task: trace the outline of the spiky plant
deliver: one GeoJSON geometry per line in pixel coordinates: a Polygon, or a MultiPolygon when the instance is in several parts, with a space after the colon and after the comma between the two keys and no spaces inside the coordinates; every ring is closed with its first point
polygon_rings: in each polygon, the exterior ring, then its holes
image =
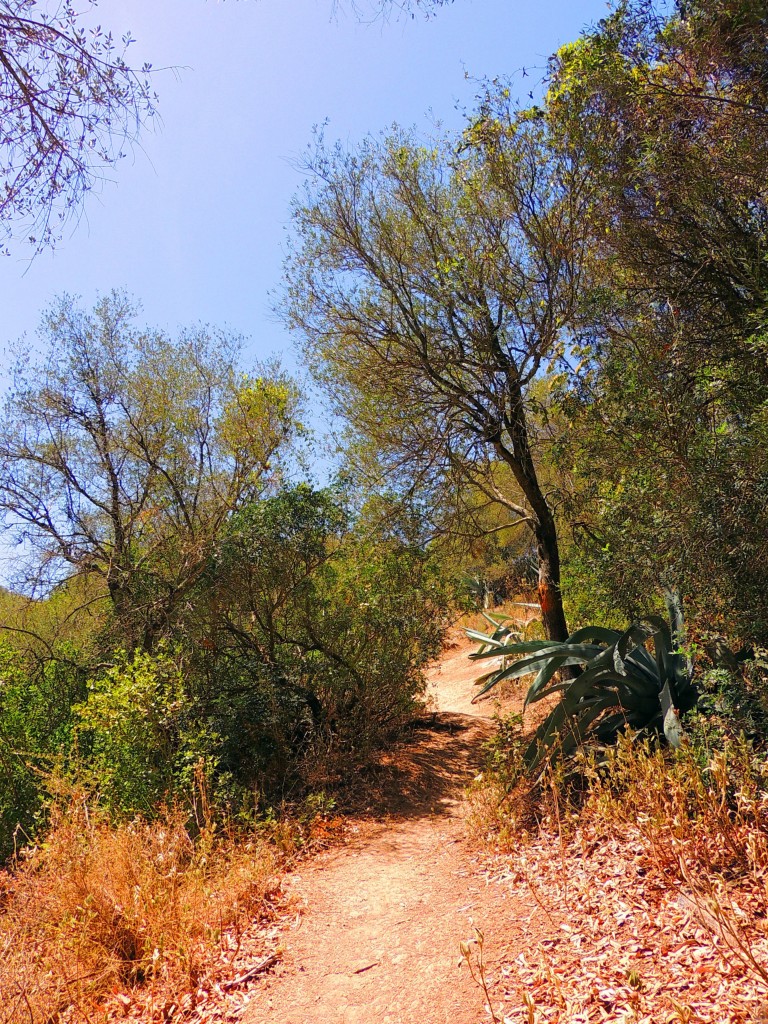
{"type": "Polygon", "coordinates": [[[502,663],[477,681],[481,688],[473,700],[477,701],[503,680],[537,673],[524,701],[526,706],[558,693],[561,698],[540,725],[524,756],[530,769],[535,769],[554,752],[567,755],[588,740],[611,741],[622,728],[662,730],[671,746],[679,746],[682,736],[679,715],[696,704],[696,693],[692,683],[692,663],[678,650],[683,634],[682,608],[678,594],[668,590],[665,595],[670,621],[652,615],[635,621],[623,632],[599,626],[587,626],[574,632],[564,643],[547,640],[521,641],[506,619],[495,621],[496,629],[488,635],[470,629],[466,632],[481,645],[469,658],[476,661],[502,658],[502,663]],[[561,669],[582,669],[574,678],[561,678],[561,669]],[[648,641],[653,641],[653,655],[647,648],[648,641]]]}

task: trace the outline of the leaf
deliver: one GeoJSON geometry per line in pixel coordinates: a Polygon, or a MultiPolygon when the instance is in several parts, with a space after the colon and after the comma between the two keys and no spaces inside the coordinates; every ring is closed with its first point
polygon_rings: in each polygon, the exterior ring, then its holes
{"type": "Polygon", "coordinates": [[[670,624],[656,615],[633,621],[624,632],[592,625],[576,630],[565,642],[529,641],[502,644],[486,650],[489,638],[476,632],[475,638],[484,646],[469,657],[478,659],[503,656],[505,664],[481,677],[482,688],[473,700],[477,700],[504,679],[515,679],[536,671],[536,676],[526,695],[525,706],[560,693],[560,700],[539,727],[524,756],[529,767],[536,767],[544,756],[559,756],[569,753],[592,735],[604,742],[627,724],[635,729],[662,728],[671,745],[679,746],[682,736],[678,709],[690,707],[696,696],[691,684],[690,664],[684,656],[673,651],[672,640],[682,633],[682,611],[678,601],[669,600],[670,624]],[[560,669],[585,666],[578,678],[553,682],[560,669]],[[653,658],[645,646],[650,638],[654,643],[653,658]],[[518,658],[511,665],[505,662],[513,657],[518,658]]]}
{"type": "Polygon", "coordinates": [[[665,737],[671,746],[676,749],[681,746],[684,733],[682,727],[679,714],[677,710],[674,706],[670,706],[665,715],[663,721],[663,729],[665,737]]]}
{"type": "Polygon", "coordinates": [[[578,630],[569,636],[567,643],[581,643],[586,640],[590,639],[598,643],[609,645],[614,643],[620,639],[621,633],[616,630],[598,626],[589,625],[578,630]]]}
{"type": "MultiPolygon", "coordinates": [[[[515,679],[545,669],[554,656],[560,660],[560,667],[581,665],[589,661],[591,653],[597,648],[580,645],[574,645],[570,647],[564,644],[553,647],[548,647],[529,657],[521,659],[508,666],[503,666],[495,672],[487,676],[488,681],[472,701],[478,699],[504,679],[515,679]]],[[[514,645],[519,648],[524,645],[514,645]]]]}
{"type": "MultiPolygon", "coordinates": [[[[470,660],[480,660],[484,658],[497,657],[501,655],[506,657],[521,654],[548,651],[555,654],[562,645],[551,641],[535,640],[505,645],[500,643],[496,645],[492,651],[486,651],[474,652],[469,655],[470,660]]],[[[489,643],[489,639],[484,637],[480,642],[485,644],[489,643]]]]}

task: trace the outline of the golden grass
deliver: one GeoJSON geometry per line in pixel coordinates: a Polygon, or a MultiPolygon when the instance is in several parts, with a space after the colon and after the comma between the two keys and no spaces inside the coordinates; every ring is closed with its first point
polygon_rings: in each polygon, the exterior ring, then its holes
{"type": "Polygon", "coordinates": [[[582,813],[614,830],[639,830],[659,868],[682,875],[693,869],[698,874],[715,874],[721,877],[750,879],[763,885],[768,864],[768,761],[763,753],[757,753],[743,737],[729,737],[712,749],[688,744],[675,753],[655,745],[624,740],[609,752],[605,768],[589,767],[589,791],[582,813]]]}
{"type": "Polygon", "coordinates": [[[92,817],[83,801],[56,816],[45,843],[27,854],[15,871],[0,878],[0,1024],[44,1024],[66,1011],[68,1021],[94,1021],[106,995],[138,987],[162,991],[164,999],[173,1000],[194,989],[218,952],[224,934],[229,942],[257,915],[273,886],[278,854],[273,843],[260,839],[235,843],[205,831],[193,842],[180,813],[170,810],[152,824],[139,821],[118,826],[92,817]]]}
{"type": "MultiPolygon", "coordinates": [[[[569,770],[551,768],[534,784],[523,774],[518,745],[512,747],[509,768],[489,771],[471,793],[469,823],[473,835],[512,865],[527,864],[539,893],[557,889],[567,904],[569,888],[582,876],[594,875],[590,888],[599,892],[604,870],[624,861],[629,865],[623,897],[631,905],[638,889],[656,886],[675,915],[689,916],[712,937],[712,944],[698,940],[708,959],[719,955],[743,990],[765,991],[768,984],[768,965],[765,954],[768,913],[768,759],[741,737],[718,735],[713,743],[701,735],[678,751],[662,748],[658,743],[627,736],[597,757],[586,755],[569,764],[569,770]],[[633,881],[634,861],[642,863],[643,878],[633,881]]],[[[655,931],[647,932],[646,939],[664,949],[663,914],[655,931]]],[[[579,909],[573,904],[570,924],[579,929],[579,909]]]]}
{"type": "Polygon", "coordinates": [[[597,756],[585,753],[569,763],[567,772],[561,767],[547,769],[535,783],[525,775],[520,754],[521,742],[511,743],[503,764],[486,774],[470,795],[470,828],[476,837],[500,850],[515,850],[526,836],[533,836],[542,828],[567,832],[587,826],[615,835],[625,829],[642,835],[659,867],[680,874],[680,858],[706,871],[762,878],[768,864],[768,759],[741,737],[723,737],[710,749],[698,742],[673,752],[655,742],[626,736],[597,756]]]}
{"type": "Polygon", "coordinates": [[[489,768],[469,792],[469,824],[472,836],[487,849],[487,872],[508,887],[510,896],[529,902],[534,930],[547,937],[503,968],[505,1022],[592,1020],[597,1010],[613,1021],[739,1024],[768,1019],[768,760],[743,738],[701,721],[693,726],[691,742],[676,752],[639,737],[624,736],[616,746],[545,771],[535,782],[525,775],[521,754],[524,739],[512,727],[490,750],[489,768]]]}

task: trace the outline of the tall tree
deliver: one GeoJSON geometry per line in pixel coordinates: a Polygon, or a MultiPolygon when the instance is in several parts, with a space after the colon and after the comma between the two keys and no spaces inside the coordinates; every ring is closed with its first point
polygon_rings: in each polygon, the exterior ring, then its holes
{"type": "Polygon", "coordinates": [[[539,566],[539,596],[547,636],[563,639],[567,631],[560,590],[560,559],[554,515],[537,468],[538,435],[530,403],[532,385],[561,352],[578,296],[588,186],[578,159],[554,152],[539,120],[511,117],[495,137],[499,155],[503,150],[503,174],[491,171],[473,141],[458,150],[445,144],[427,150],[402,131],[380,141],[370,139],[355,153],[320,148],[309,165],[312,175],[305,196],[294,205],[295,245],[288,262],[285,315],[304,340],[311,365],[355,434],[377,449],[393,480],[438,495],[461,478],[503,509],[510,524],[527,525],[535,536],[539,566]],[[507,465],[515,487],[501,489],[495,466],[507,465]]]}
{"type": "Polygon", "coordinates": [[[7,528],[29,545],[35,582],[49,583],[76,573],[100,580],[124,631],[124,642],[150,645],[166,627],[203,570],[223,524],[236,506],[265,494],[278,472],[277,462],[296,433],[297,392],[294,385],[274,367],[264,367],[247,376],[238,369],[239,340],[204,328],[183,332],[176,338],[135,328],[135,308],[125,296],[114,292],[86,314],[69,297],[59,301],[45,317],[41,334],[49,349],[39,366],[20,361],[7,397],[0,435],[0,507],[7,528]]]}
{"type": "Polygon", "coordinates": [[[768,300],[765,253],[768,242],[768,64],[765,47],[765,6],[748,0],[694,0],[669,6],[642,0],[628,0],[583,37],[562,49],[553,60],[547,115],[555,137],[587,154],[598,199],[593,215],[591,291],[585,296],[581,372],[569,400],[573,427],[566,450],[567,465],[582,465],[574,515],[584,523],[594,559],[606,569],[617,598],[637,604],[662,577],[685,587],[698,609],[700,623],[744,639],[766,638],[768,607],[764,578],[768,468],[764,454],[768,397],[765,328],[768,300]]]}
{"type": "Polygon", "coordinates": [[[150,65],[133,69],[126,61],[126,52],[132,40],[127,33],[118,43],[111,33],[87,22],[87,6],[95,6],[96,0],[87,0],[86,11],[67,0],[46,4],[36,0],[0,0],[0,173],[4,182],[0,194],[0,226],[8,234],[25,232],[36,251],[54,242],[64,221],[94,187],[106,169],[115,165],[145,122],[154,115],[156,99],[149,80],[150,65]]]}
{"type": "Polygon", "coordinates": [[[602,255],[616,258],[608,270],[613,279],[668,303],[670,310],[695,306],[702,315],[687,326],[688,347],[696,357],[748,357],[744,339],[750,315],[764,303],[766,284],[764,241],[768,224],[766,178],[768,166],[768,62],[765,58],[763,5],[747,0],[698,0],[681,4],[663,17],[652,0],[626,0],[593,31],[561,49],[552,61],[548,106],[549,120],[555,133],[587,151],[601,195],[594,239],[602,255]]]}

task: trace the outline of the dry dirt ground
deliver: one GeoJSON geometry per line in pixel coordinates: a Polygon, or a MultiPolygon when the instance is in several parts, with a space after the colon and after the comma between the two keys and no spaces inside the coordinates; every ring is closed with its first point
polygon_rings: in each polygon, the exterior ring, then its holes
{"type": "Polygon", "coordinates": [[[491,703],[470,704],[475,668],[467,661],[467,646],[456,647],[431,674],[430,689],[436,710],[419,727],[413,741],[385,763],[376,803],[354,827],[352,842],[309,861],[287,879],[294,915],[280,936],[281,962],[250,991],[247,1009],[237,1019],[249,1024],[474,1024],[487,1019],[482,990],[472,981],[466,963],[461,963],[460,942],[472,938],[476,926],[486,931],[485,956],[490,969],[498,976],[498,964],[515,952],[507,947],[525,944],[523,921],[533,908],[512,900],[504,887],[488,884],[464,838],[462,790],[481,765],[482,744],[491,732],[491,703]]]}
{"type": "MultiPolygon", "coordinates": [[[[471,705],[474,671],[466,642],[449,650],[431,674],[430,686],[436,708],[398,749],[387,755],[362,789],[375,795],[350,823],[347,843],[308,859],[282,881],[286,896],[277,920],[240,951],[237,981],[216,986],[187,1021],[197,1024],[553,1024],[768,1024],[768,969],[758,977],[768,958],[768,925],[757,919],[749,940],[758,971],[720,934],[669,878],[652,870],[644,844],[630,836],[542,833],[513,852],[481,852],[468,841],[462,792],[481,766],[483,741],[492,733],[493,704],[471,705]],[[484,969],[491,1004],[462,961],[459,943],[473,938],[475,927],[485,932],[484,969]]],[[[479,947],[475,942],[470,951],[477,976],[479,947]]],[[[514,710],[522,697],[512,695],[505,710],[514,710]]]]}

